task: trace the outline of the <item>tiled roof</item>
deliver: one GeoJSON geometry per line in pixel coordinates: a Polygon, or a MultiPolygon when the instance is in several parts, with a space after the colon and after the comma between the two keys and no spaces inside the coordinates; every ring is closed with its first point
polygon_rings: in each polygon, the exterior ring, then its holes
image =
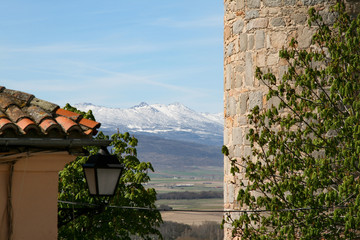
{"type": "Polygon", "coordinates": [[[90,120],[82,118],[81,115],[61,108],[57,105],[37,98],[33,95],[19,91],[13,90],[0,86],[0,138],[24,137],[29,138],[39,137],[44,138],[60,138],[64,139],[71,138],[90,138],[97,133],[97,129],[100,127],[100,123],[90,120]]]}

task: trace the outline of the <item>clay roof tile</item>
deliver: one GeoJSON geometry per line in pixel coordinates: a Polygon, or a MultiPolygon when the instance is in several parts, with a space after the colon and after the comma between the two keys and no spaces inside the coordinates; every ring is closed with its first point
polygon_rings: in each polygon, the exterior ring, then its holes
{"type": "Polygon", "coordinates": [[[59,106],[50,102],[43,100],[39,99],[35,97],[30,101],[30,105],[34,105],[39,107],[51,113],[54,113],[59,107],[59,106]]]}
{"type": "Polygon", "coordinates": [[[78,122],[78,121],[81,117],[81,115],[77,113],[70,111],[60,108],[56,110],[56,114],[59,115],[64,116],[71,119],[76,122],[78,122]]]}
{"type": "Polygon", "coordinates": [[[26,108],[24,108],[24,112],[28,114],[37,124],[40,124],[44,119],[48,118],[52,118],[52,114],[51,114],[43,109],[37,106],[33,105],[26,108]]]}
{"type": "Polygon", "coordinates": [[[0,110],[0,118],[7,118],[7,116],[4,112],[0,110]]]}
{"type": "Polygon", "coordinates": [[[0,121],[0,136],[5,136],[17,134],[18,130],[17,126],[8,119],[6,118],[1,118],[0,121]],[[10,135],[9,133],[10,131],[10,135]]]}
{"type": "Polygon", "coordinates": [[[57,129],[60,133],[61,129],[61,128],[58,123],[51,119],[44,119],[46,120],[42,121],[40,125],[39,125],[41,129],[42,129],[45,134],[47,134],[51,131],[55,129],[57,129]]]}
{"type": "Polygon", "coordinates": [[[5,112],[9,118],[10,119],[15,123],[19,121],[22,118],[26,117],[26,114],[16,105],[10,105],[5,112]]]}
{"type": "Polygon", "coordinates": [[[83,118],[82,118],[79,123],[82,125],[83,125],[89,128],[99,128],[101,125],[101,123],[91,120],[83,118]]]}
{"type": "Polygon", "coordinates": [[[9,120],[10,119],[5,118],[1,118],[0,121],[0,131],[2,131],[6,128],[10,127],[14,129],[17,129],[16,125],[9,120]]]}
{"type": "Polygon", "coordinates": [[[20,101],[21,101],[21,107],[23,107],[27,105],[34,97],[34,95],[26,93],[19,91],[8,89],[4,89],[3,92],[4,93],[20,101]]]}
{"type": "Polygon", "coordinates": [[[0,106],[1,110],[5,111],[10,105],[21,105],[21,102],[3,93],[0,93],[0,106]]]}
{"type": "Polygon", "coordinates": [[[21,130],[22,130],[26,133],[27,133],[31,130],[39,131],[38,130],[38,129],[35,123],[31,119],[27,118],[24,118],[20,120],[17,124],[17,126],[19,126],[21,130]]]}
{"type": "Polygon", "coordinates": [[[75,122],[68,118],[63,116],[57,116],[55,120],[59,123],[65,132],[65,133],[69,134],[72,131],[79,131],[80,133],[81,129],[80,126],[75,122]]]}

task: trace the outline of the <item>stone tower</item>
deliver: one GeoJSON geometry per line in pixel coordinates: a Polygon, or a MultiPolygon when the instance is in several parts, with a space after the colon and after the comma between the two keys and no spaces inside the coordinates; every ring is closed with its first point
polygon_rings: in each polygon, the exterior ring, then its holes
{"type": "MultiPolygon", "coordinates": [[[[279,51],[283,46],[287,47],[290,40],[295,37],[299,43],[299,48],[305,49],[310,47],[312,36],[316,29],[307,26],[308,10],[311,6],[319,10],[325,22],[332,23],[333,15],[329,12],[329,8],[332,4],[333,0],[224,0],[224,101],[225,113],[224,144],[228,147],[231,159],[251,155],[250,143],[245,139],[249,128],[246,116],[255,105],[265,108],[272,104],[265,99],[266,87],[254,77],[256,67],[269,70],[280,78],[286,70],[286,62],[279,58],[279,51]]],[[[240,209],[236,201],[238,191],[239,182],[246,180],[241,172],[234,177],[230,172],[230,161],[225,157],[224,168],[224,210],[240,209]]],[[[348,0],[348,9],[356,13],[360,5],[359,0],[348,0]]],[[[231,227],[228,223],[225,227],[225,239],[231,239],[231,227]]]]}

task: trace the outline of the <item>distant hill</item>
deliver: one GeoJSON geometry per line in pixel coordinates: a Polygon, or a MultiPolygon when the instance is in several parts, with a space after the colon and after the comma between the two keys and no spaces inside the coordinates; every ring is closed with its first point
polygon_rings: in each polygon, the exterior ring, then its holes
{"type": "Polygon", "coordinates": [[[191,167],[202,167],[206,166],[221,167],[223,166],[223,157],[220,146],[212,146],[180,141],[166,139],[159,137],[139,135],[134,135],[139,139],[138,152],[139,158],[143,161],[148,161],[152,162],[155,168],[159,170],[174,169],[178,169],[185,170],[191,167]]]}

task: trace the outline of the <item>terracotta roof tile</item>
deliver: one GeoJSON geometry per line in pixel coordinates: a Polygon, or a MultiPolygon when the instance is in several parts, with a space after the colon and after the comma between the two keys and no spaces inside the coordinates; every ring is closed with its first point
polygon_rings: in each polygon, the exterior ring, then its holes
{"type": "Polygon", "coordinates": [[[96,130],[90,129],[87,130],[83,132],[87,135],[93,135],[93,132],[96,130]]]}
{"type": "Polygon", "coordinates": [[[80,126],[75,122],[68,118],[63,116],[57,116],[55,120],[60,124],[63,129],[66,133],[70,133],[72,131],[82,131],[80,126]]]}
{"type": "Polygon", "coordinates": [[[21,102],[3,93],[0,93],[0,106],[1,110],[5,111],[9,106],[13,104],[17,105],[21,105],[21,102]]]}
{"type": "Polygon", "coordinates": [[[21,119],[18,123],[17,121],[17,126],[26,133],[27,133],[31,130],[36,130],[36,131],[38,130],[36,126],[35,122],[28,118],[25,118],[21,119]]]}
{"type": "Polygon", "coordinates": [[[56,114],[59,115],[64,116],[71,119],[75,121],[78,121],[81,117],[81,115],[74,112],[59,108],[59,109],[56,110],[56,114]]]}
{"type": "Polygon", "coordinates": [[[10,105],[5,112],[9,118],[11,120],[15,123],[19,121],[22,118],[26,117],[26,114],[16,105],[10,105]]]}
{"type": "Polygon", "coordinates": [[[53,103],[39,99],[30,94],[19,91],[8,89],[0,85],[0,137],[39,137],[64,138],[88,138],[96,134],[97,130],[100,126],[100,123],[90,120],[82,118],[81,115],[61,108],[57,105],[53,103]]]}
{"type": "Polygon", "coordinates": [[[40,127],[43,131],[45,133],[49,131],[54,128],[58,129],[60,132],[61,128],[58,124],[58,123],[51,119],[45,119],[45,120],[40,123],[42,124],[39,124],[40,127]]]}
{"type": "Polygon", "coordinates": [[[82,125],[92,129],[94,128],[98,128],[102,125],[101,124],[95,121],[87,119],[82,118],[79,123],[82,125]]]}
{"type": "Polygon", "coordinates": [[[34,97],[34,95],[33,95],[19,91],[7,89],[3,89],[3,93],[4,93],[22,102],[22,107],[28,104],[34,97]]]}
{"type": "Polygon", "coordinates": [[[55,111],[55,110],[59,108],[59,106],[55,104],[51,103],[47,101],[36,98],[33,98],[30,103],[30,105],[34,105],[39,107],[45,110],[46,111],[51,112],[51,113],[55,111]]]}
{"type": "Polygon", "coordinates": [[[53,116],[50,113],[37,106],[33,105],[25,108],[24,107],[24,112],[25,112],[38,124],[39,124],[46,118],[50,118],[53,116]]]}
{"type": "Polygon", "coordinates": [[[10,119],[5,118],[1,118],[0,121],[0,131],[6,130],[4,129],[7,128],[11,128],[15,130],[17,130],[17,129],[16,125],[9,120],[10,119]]]}
{"type": "Polygon", "coordinates": [[[0,118],[7,118],[7,116],[4,112],[0,110],[0,118]]]}
{"type": "Polygon", "coordinates": [[[0,121],[0,129],[1,137],[15,137],[18,133],[18,127],[8,119],[6,118],[1,118],[0,121]]]}

